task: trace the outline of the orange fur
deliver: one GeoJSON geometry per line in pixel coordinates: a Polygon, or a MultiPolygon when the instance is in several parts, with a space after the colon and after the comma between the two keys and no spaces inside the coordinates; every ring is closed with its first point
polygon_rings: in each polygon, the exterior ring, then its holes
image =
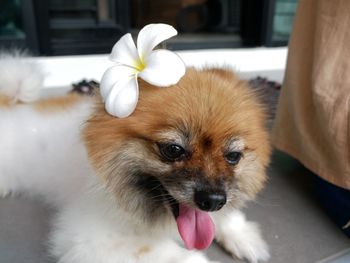
{"type": "Polygon", "coordinates": [[[112,163],[116,153],[126,142],[135,141],[142,143],[144,151],[143,158],[155,158],[159,154],[154,144],[161,139],[158,135],[162,130],[176,130],[191,136],[191,145],[193,154],[189,160],[182,161],[174,164],[175,168],[187,167],[193,169],[200,168],[204,170],[209,180],[214,180],[218,175],[223,176],[228,180],[239,180],[240,190],[252,197],[261,189],[266,179],[264,170],[269,161],[270,147],[268,135],[265,126],[265,113],[263,107],[259,104],[253,91],[248,87],[246,82],[238,79],[232,72],[220,69],[207,69],[203,70],[187,69],[187,73],[178,84],[168,88],[153,87],[140,79],[140,98],[136,110],[130,117],[121,119],[110,116],[105,112],[103,104],[99,101],[97,110],[86,126],[84,136],[91,161],[101,176],[109,182],[114,175],[103,173],[107,163],[112,163]],[[233,137],[240,137],[244,139],[245,145],[244,153],[254,152],[259,161],[261,168],[257,167],[255,177],[239,178],[234,178],[235,168],[227,164],[223,157],[223,149],[225,142],[233,137]]]}
{"type": "MultiPolygon", "coordinates": [[[[45,112],[50,113],[64,110],[69,109],[76,104],[77,104],[82,100],[87,98],[88,97],[77,94],[72,93],[59,97],[55,97],[42,99],[31,103],[35,109],[41,112],[45,112]]],[[[13,102],[9,97],[2,95],[0,97],[0,107],[11,107],[20,104],[24,104],[21,102],[13,102]]]]}
{"type": "Polygon", "coordinates": [[[11,104],[11,99],[9,97],[2,95],[0,95],[0,107],[9,107],[13,104],[11,104]]]}
{"type": "Polygon", "coordinates": [[[152,251],[152,247],[149,246],[149,245],[145,245],[141,247],[134,253],[134,256],[138,259],[146,254],[151,252],[152,251]]]}
{"type": "Polygon", "coordinates": [[[34,103],[34,105],[35,109],[41,112],[54,112],[63,110],[71,108],[73,106],[78,103],[83,99],[86,99],[86,97],[78,94],[73,93],[60,97],[56,97],[44,99],[38,101],[34,103]]]}

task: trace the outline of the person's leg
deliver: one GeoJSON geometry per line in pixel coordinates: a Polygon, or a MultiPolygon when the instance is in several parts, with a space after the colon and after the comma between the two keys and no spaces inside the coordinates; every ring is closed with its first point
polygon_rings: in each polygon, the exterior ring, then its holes
{"type": "Polygon", "coordinates": [[[317,176],[316,175],[315,184],[315,190],[318,199],[320,203],[332,219],[345,234],[350,238],[350,191],[346,189],[336,186],[328,182],[317,176]]]}

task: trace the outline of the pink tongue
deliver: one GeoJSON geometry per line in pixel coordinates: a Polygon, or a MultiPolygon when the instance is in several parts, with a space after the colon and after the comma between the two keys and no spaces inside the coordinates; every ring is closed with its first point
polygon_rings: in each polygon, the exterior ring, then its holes
{"type": "Polygon", "coordinates": [[[184,242],[187,249],[191,249],[195,248],[199,250],[205,249],[209,247],[212,242],[214,238],[215,231],[215,227],[209,214],[205,212],[180,204],[179,207],[179,215],[176,219],[179,233],[184,242]]]}

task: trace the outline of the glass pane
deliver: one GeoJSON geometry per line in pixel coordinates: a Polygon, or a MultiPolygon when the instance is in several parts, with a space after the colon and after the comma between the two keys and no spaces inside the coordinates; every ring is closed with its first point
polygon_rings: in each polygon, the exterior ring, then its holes
{"type": "Polygon", "coordinates": [[[97,6],[98,12],[97,14],[99,22],[104,23],[108,22],[112,22],[114,21],[113,12],[113,5],[111,1],[109,0],[97,0],[97,6]]]}
{"type": "Polygon", "coordinates": [[[236,47],[241,46],[240,29],[240,12],[241,0],[173,0],[130,0],[131,26],[136,32],[145,25],[151,23],[166,23],[175,27],[178,31],[179,35],[167,41],[167,47],[171,49],[214,48],[236,47]]]}
{"type": "Polygon", "coordinates": [[[0,3],[0,38],[5,39],[22,39],[26,36],[23,30],[22,18],[21,13],[21,0],[1,0],[0,3]]]}
{"type": "Polygon", "coordinates": [[[131,17],[132,27],[137,28],[142,28],[145,24],[160,22],[169,24],[184,32],[204,32],[208,31],[227,32],[235,32],[239,31],[240,21],[240,0],[234,0],[211,1],[207,0],[170,0],[166,1],[160,0],[131,0],[131,17]]]}
{"type": "Polygon", "coordinates": [[[273,31],[272,40],[275,41],[286,41],[288,40],[290,35],[297,6],[297,0],[276,0],[275,7],[275,12],[273,22],[273,31]]]}
{"type": "Polygon", "coordinates": [[[65,19],[79,20],[80,19],[91,20],[91,22],[95,22],[96,14],[96,0],[69,0],[71,1],[65,0],[49,0],[49,11],[50,19],[64,20],[65,19]]]}
{"type": "Polygon", "coordinates": [[[65,6],[65,7],[76,8],[81,8],[93,6],[96,4],[96,0],[49,0],[50,6],[55,8],[59,8],[65,6]]]}

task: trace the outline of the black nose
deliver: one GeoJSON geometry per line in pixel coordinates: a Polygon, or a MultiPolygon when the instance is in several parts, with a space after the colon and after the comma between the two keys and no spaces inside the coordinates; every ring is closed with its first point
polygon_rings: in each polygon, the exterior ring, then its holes
{"type": "Polygon", "coordinates": [[[196,191],[195,194],[194,198],[195,202],[199,209],[206,211],[216,211],[220,209],[225,205],[226,201],[226,195],[222,193],[213,193],[205,191],[196,191]]]}

